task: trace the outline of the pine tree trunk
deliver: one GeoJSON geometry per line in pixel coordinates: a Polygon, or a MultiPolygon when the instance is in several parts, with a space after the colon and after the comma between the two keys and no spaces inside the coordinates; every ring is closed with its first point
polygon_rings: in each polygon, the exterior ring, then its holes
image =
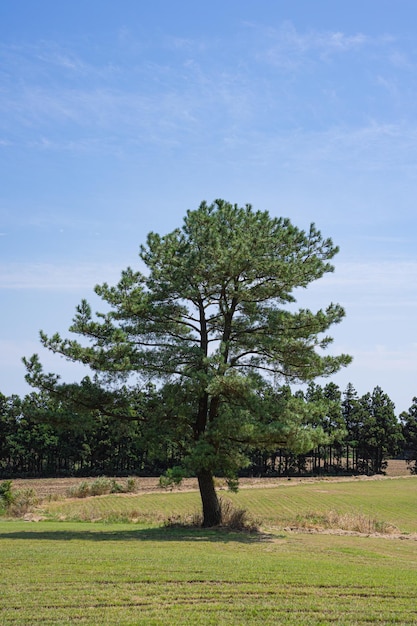
{"type": "Polygon", "coordinates": [[[215,489],[213,476],[211,471],[203,470],[197,474],[203,510],[203,521],[202,526],[207,528],[219,525],[221,522],[221,512],[219,500],[215,489]]]}

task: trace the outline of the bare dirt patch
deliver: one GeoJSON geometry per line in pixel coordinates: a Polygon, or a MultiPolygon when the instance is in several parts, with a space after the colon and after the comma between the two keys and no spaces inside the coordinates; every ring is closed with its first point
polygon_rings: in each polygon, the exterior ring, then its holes
{"type": "Polygon", "coordinates": [[[410,476],[411,474],[408,466],[405,460],[389,460],[388,465],[386,471],[386,475],[395,477],[396,476],[410,476]]]}
{"type": "MultiPolygon", "coordinates": [[[[12,488],[16,490],[33,489],[38,498],[42,499],[66,497],[71,488],[75,487],[84,482],[92,483],[97,478],[74,477],[69,478],[56,478],[34,479],[17,479],[12,481],[12,488]]],[[[160,490],[158,477],[135,477],[136,493],[147,493],[160,490]]],[[[186,479],[184,482],[184,488],[194,486],[197,488],[197,482],[193,479],[186,479]]],[[[114,477],[114,480],[122,486],[126,485],[128,478],[114,477]]],[[[108,478],[113,479],[113,477],[108,478]]]]}

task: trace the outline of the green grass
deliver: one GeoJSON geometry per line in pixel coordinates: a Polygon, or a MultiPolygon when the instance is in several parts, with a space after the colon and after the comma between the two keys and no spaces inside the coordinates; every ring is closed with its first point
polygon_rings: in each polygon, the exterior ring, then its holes
{"type": "Polygon", "coordinates": [[[241,507],[247,508],[268,524],[275,525],[289,524],[298,515],[303,515],[311,511],[324,512],[331,510],[343,513],[355,512],[393,524],[403,532],[417,532],[417,477],[386,479],[366,481],[334,482],[325,480],[314,483],[301,483],[273,489],[270,496],[266,490],[243,490],[235,497],[241,507]]]}
{"type": "MultiPolygon", "coordinates": [[[[274,488],[241,489],[237,494],[221,492],[222,496],[232,500],[235,505],[246,509],[256,518],[260,519],[263,525],[280,528],[293,524],[297,517],[313,513],[324,513],[330,510],[342,513],[355,513],[391,523],[406,533],[417,532],[417,477],[402,478],[367,481],[334,482],[327,480],[311,483],[301,483],[289,482],[274,488]]],[[[200,511],[200,501],[198,492],[179,492],[169,493],[164,492],[144,495],[111,495],[79,500],[66,500],[48,503],[43,510],[50,518],[71,520],[134,519],[151,522],[157,522],[169,517],[184,516],[200,511]]]]}
{"type": "Polygon", "coordinates": [[[296,626],[416,624],[415,611],[417,599],[417,546],[415,541],[374,537],[315,534],[298,534],[282,531],[278,527],[313,510],[343,509],[362,512],[394,524],[404,531],[415,532],[417,528],[415,517],[417,478],[337,483],[329,481],[307,484],[294,484],[268,489],[248,489],[229,497],[258,517],[262,517],[268,530],[264,534],[254,535],[190,528],[162,527],[157,521],[168,515],[184,515],[199,508],[197,493],[166,493],[137,496],[117,495],[48,503],[47,508],[51,516],[65,515],[82,518],[88,505],[91,515],[116,518],[135,510],[144,522],[134,524],[105,522],[45,521],[38,522],[0,521],[0,624],[31,624],[212,625],[264,625],[288,624],[296,626]]]}
{"type": "Polygon", "coordinates": [[[414,542],[356,537],[313,535],[274,535],[262,539],[216,531],[150,528],[124,524],[45,522],[28,524],[20,521],[0,523],[1,591],[0,624],[193,624],[292,624],[296,625],[341,624],[415,624],[415,607],[417,599],[417,556],[414,542]]]}

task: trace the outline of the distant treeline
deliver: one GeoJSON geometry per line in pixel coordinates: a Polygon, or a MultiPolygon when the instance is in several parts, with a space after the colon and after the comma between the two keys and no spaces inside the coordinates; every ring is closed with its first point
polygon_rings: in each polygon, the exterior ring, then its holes
{"type": "MultiPolygon", "coordinates": [[[[33,393],[23,398],[0,395],[0,474],[1,478],[54,476],[121,475],[159,475],[177,464],[177,448],[162,438],[157,449],[143,436],[140,419],[119,419],[94,410],[81,415],[51,407],[51,401],[40,394],[33,393]]],[[[328,434],[328,443],[300,456],[283,449],[266,452],[251,452],[251,464],[245,471],[245,475],[276,476],[335,474],[368,474],[383,473],[389,458],[400,456],[408,461],[411,472],[417,473],[417,397],[413,401],[409,410],[397,417],[394,404],[379,386],[360,398],[351,383],[343,393],[333,382],[323,387],[313,383],[304,392],[298,391],[294,395],[302,396],[306,402],[322,402],[326,409],[317,425],[328,434]]]]}

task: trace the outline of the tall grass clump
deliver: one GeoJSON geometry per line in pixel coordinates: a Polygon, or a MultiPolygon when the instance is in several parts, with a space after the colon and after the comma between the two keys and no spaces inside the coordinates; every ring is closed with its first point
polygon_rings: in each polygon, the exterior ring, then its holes
{"type": "Polygon", "coordinates": [[[132,492],[136,491],[136,482],[134,478],[129,478],[124,486],[115,480],[104,477],[100,477],[91,482],[87,481],[82,481],[81,483],[70,488],[67,493],[70,498],[84,498],[92,496],[97,496],[111,494],[132,492]]]}
{"type": "Polygon", "coordinates": [[[253,532],[259,532],[259,524],[254,519],[250,517],[246,509],[235,507],[233,503],[229,500],[224,498],[220,498],[221,518],[221,526],[231,530],[253,532]]]}

